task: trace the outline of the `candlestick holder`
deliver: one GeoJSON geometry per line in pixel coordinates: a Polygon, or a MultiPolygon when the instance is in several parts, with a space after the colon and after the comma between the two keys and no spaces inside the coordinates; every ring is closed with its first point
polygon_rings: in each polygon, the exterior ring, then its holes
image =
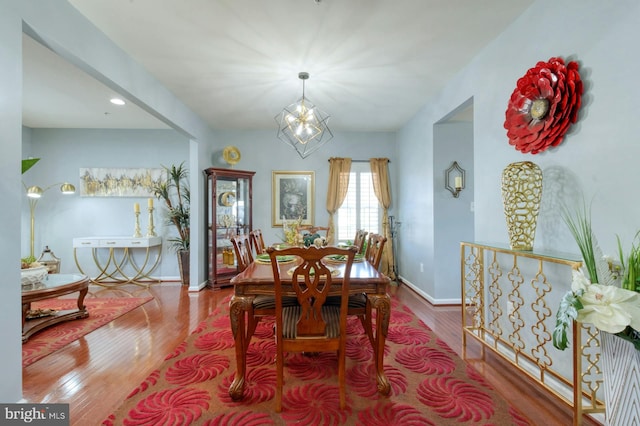
{"type": "Polygon", "coordinates": [[[138,211],[136,212],[135,213],[135,225],[133,237],[136,238],[140,238],[143,236],[142,235],[139,223],[139,218],[140,212],[138,211]]]}
{"type": "Polygon", "coordinates": [[[153,212],[154,208],[149,206],[148,210],[149,214],[149,219],[147,231],[147,237],[154,237],[158,235],[155,233],[153,217],[153,212]]]}
{"type": "Polygon", "coordinates": [[[456,161],[454,161],[451,166],[445,170],[445,188],[452,193],[454,198],[458,198],[461,190],[465,188],[465,170],[460,167],[456,161]],[[451,175],[455,176],[454,177],[454,187],[451,186],[451,175]]]}

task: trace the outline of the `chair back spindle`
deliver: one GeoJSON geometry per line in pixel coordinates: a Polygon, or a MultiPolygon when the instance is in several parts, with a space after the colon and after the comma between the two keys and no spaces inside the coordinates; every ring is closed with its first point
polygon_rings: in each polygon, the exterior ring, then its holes
{"type": "Polygon", "coordinates": [[[384,246],[387,240],[387,238],[382,235],[370,233],[368,242],[365,256],[366,260],[370,262],[377,270],[379,267],[381,262],[383,251],[384,246]]]}
{"type": "Polygon", "coordinates": [[[253,248],[256,256],[265,252],[266,248],[263,237],[261,229],[255,229],[250,232],[250,241],[253,248]]]}
{"type": "Polygon", "coordinates": [[[358,251],[358,253],[363,253],[364,245],[365,240],[368,234],[369,233],[364,230],[358,230],[354,239],[353,244],[353,245],[357,247],[358,251]]]}
{"type": "Polygon", "coordinates": [[[232,236],[231,240],[236,256],[238,266],[238,270],[241,272],[245,270],[253,260],[250,244],[249,237],[247,234],[232,236]]]}

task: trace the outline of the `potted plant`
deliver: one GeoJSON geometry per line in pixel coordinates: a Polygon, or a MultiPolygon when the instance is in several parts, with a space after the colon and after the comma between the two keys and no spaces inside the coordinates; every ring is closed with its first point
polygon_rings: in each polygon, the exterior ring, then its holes
{"type": "Polygon", "coordinates": [[[168,239],[172,247],[176,252],[178,256],[178,263],[180,270],[181,280],[183,285],[189,285],[189,264],[190,242],[190,192],[188,178],[188,171],[185,167],[184,162],[179,165],[162,166],[166,172],[166,180],[161,181],[154,185],[153,190],[154,195],[160,200],[164,201],[167,211],[167,225],[174,225],[177,231],[177,236],[168,239]]]}
{"type": "Polygon", "coordinates": [[[591,324],[599,331],[606,416],[606,424],[614,426],[640,423],[640,408],[637,403],[637,374],[640,369],[640,296],[637,275],[640,265],[640,249],[639,234],[636,233],[630,252],[625,255],[618,237],[618,247],[620,258],[620,266],[601,253],[592,229],[590,212],[586,206],[574,216],[567,212],[564,218],[582,254],[584,270],[573,270],[571,288],[562,298],[556,316],[556,326],[553,333],[553,345],[563,351],[568,345],[567,331],[573,321],[591,324]]]}

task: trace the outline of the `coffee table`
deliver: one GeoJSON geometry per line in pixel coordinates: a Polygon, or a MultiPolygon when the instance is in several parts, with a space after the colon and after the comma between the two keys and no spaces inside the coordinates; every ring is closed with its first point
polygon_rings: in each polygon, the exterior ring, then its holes
{"type": "Polygon", "coordinates": [[[48,327],[66,321],[88,317],[89,313],[84,304],[84,299],[88,291],[89,279],[87,276],[78,274],[48,274],[41,282],[29,285],[22,286],[22,339],[23,343],[27,341],[30,336],[48,327]],[[77,303],[77,309],[54,311],[48,315],[37,318],[27,319],[27,315],[30,311],[32,302],[54,298],[64,295],[75,293],[78,292],[77,303]]]}

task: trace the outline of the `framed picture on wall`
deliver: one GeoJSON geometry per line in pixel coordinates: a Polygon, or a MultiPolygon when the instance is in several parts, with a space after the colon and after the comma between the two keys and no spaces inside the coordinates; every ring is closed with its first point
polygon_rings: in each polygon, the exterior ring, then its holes
{"type": "Polygon", "coordinates": [[[80,195],[84,197],[154,197],[153,187],[159,183],[166,181],[166,174],[163,168],[80,168],[79,172],[80,176],[80,195]]]}
{"type": "Polygon", "coordinates": [[[301,219],[301,224],[306,225],[312,225],[314,221],[314,207],[315,171],[272,171],[272,227],[283,226],[283,220],[294,220],[301,219]]]}

